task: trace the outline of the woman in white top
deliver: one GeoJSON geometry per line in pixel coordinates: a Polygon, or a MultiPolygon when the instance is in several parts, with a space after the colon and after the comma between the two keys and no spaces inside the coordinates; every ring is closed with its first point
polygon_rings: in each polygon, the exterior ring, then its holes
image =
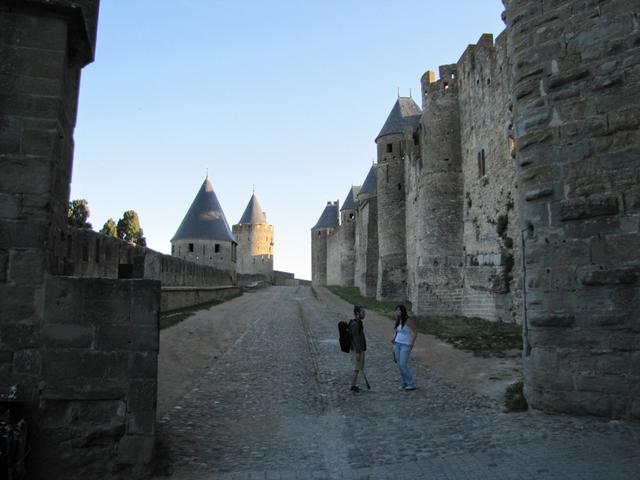
{"type": "Polygon", "coordinates": [[[394,334],[392,340],[394,351],[394,358],[399,367],[402,383],[401,388],[408,391],[416,389],[416,385],[408,365],[410,354],[417,336],[417,330],[414,322],[408,315],[405,305],[398,305],[395,309],[394,313],[395,317],[394,334]]]}

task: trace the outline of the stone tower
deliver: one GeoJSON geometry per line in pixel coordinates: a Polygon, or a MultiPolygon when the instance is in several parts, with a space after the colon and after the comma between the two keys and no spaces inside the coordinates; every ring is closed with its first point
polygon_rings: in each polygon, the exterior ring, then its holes
{"type": "Polygon", "coordinates": [[[223,211],[213,189],[212,183],[207,176],[202,185],[172,240],[172,255],[199,264],[211,266],[235,274],[236,268],[236,250],[237,244],[232,234],[223,211]]]}
{"type": "Polygon", "coordinates": [[[455,65],[440,66],[440,79],[436,81],[434,72],[429,71],[423,75],[421,82],[422,86],[423,112],[420,131],[421,156],[415,167],[418,171],[417,201],[406,207],[416,209],[415,255],[407,261],[415,263],[409,267],[416,273],[415,285],[410,289],[413,294],[412,303],[415,313],[458,314],[460,309],[461,292],[462,238],[462,175],[458,105],[458,82],[455,65]]]}
{"type": "Polygon", "coordinates": [[[378,235],[379,259],[376,298],[380,300],[405,300],[406,294],[405,180],[404,161],[405,152],[404,137],[407,132],[410,136],[420,121],[421,110],[411,97],[399,97],[376,139],[378,164],[377,179],[378,235]]]}
{"type": "Polygon", "coordinates": [[[349,190],[342,208],[340,210],[340,226],[327,240],[327,284],[354,287],[355,262],[355,235],[357,204],[356,196],[361,187],[352,186],[349,190]]]}
{"type": "Polygon", "coordinates": [[[328,202],[323,212],[315,226],[311,230],[312,268],[312,285],[327,285],[327,240],[333,233],[338,226],[338,201],[333,202],[328,202]]]}
{"type": "Polygon", "coordinates": [[[518,192],[523,249],[525,394],[531,406],[548,410],[640,419],[640,247],[640,125],[639,28],[640,6],[639,2],[540,2],[505,0],[505,14],[512,58],[514,114],[518,192]]]}
{"type": "Polygon", "coordinates": [[[375,296],[378,276],[378,224],[377,193],[377,165],[372,165],[357,196],[357,217],[355,236],[355,267],[354,286],[360,290],[361,295],[371,297],[375,296]]]}
{"type": "Polygon", "coordinates": [[[239,275],[262,275],[269,278],[273,275],[273,226],[268,224],[266,216],[261,207],[255,194],[253,194],[238,224],[233,225],[233,233],[238,244],[236,270],[239,275]]]}

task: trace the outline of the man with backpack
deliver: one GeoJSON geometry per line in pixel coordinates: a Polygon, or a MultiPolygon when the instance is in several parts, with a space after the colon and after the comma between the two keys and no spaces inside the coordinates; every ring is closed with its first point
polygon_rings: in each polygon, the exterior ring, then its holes
{"type": "Polygon", "coordinates": [[[354,319],[350,320],[349,324],[350,348],[354,368],[350,390],[354,392],[359,392],[360,389],[357,385],[357,380],[359,372],[362,371],[367,387],[370,388],[364,371],[366,344],[366,339],[364,333],[363,321],[366,313],[364,308],[360,306],[354,306],[354,319]]]}

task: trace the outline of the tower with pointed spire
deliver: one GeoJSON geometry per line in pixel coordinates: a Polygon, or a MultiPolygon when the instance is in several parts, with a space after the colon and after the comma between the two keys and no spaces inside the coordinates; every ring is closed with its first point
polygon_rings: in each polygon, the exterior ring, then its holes
{"type": "Polygon", "coordinates": [[[408,147],[404,137],[412,138],[421,116],[421,110],[411,97],[399,97],[393,107],[375,141],[377,145],[378,168],[377,175],[378,238],[379,258],[377,289],[376,296],[378,300],[405,300],[407,295],[406,254],[405,189],[405,157],[408,148],[412,148],[410,141],[408,147]]]}
{"type": "Polygon", "coordinates": [[[327,285],[327,240],[333,233],[338,226],[338,201],[333,202],[329,201],[318,221],[311,230],[312,268],[312,285],[327,285]]]}
{"type": "Polygon", "coordinates": [[[257,275],[262,276],[266,279],[271,279],[273,272],[273,226],[267,223],[266,213],[262,209],[254,192],[253,193],[239,222],[231,228],[238,243],[237,258],[236,264],[239,283],[242,276],[247,275],[253,276],[257,275]]]}
{"type": "Polygon", "coordinates": [[[195,197],[190,207],[171,241],[172,247],[171,251],[172,255],[198,264],[211,266],[223,270],[231,272],[235,279],[237,245],[216,195],[211,182],[207,176],[195,197]]]}
{"type": "Polygon", "coordinates": [[[376,293],[378,265],[378,224],[377,201],[377,165],[373,164],[370,169],[357,195],[357,209],[355,235],[355,261],[354,284],[363,296],[373,297],[376,293]]]}

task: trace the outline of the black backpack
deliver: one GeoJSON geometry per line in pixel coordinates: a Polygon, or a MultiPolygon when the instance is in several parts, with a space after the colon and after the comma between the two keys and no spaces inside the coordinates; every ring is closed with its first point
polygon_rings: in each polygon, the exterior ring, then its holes
{"type": "Polygon", "coordinates": [[[350,333],[349,324],[343,321],[338,322],[339,338],[340,347],[343,352],[349,353],[351,348],[351,337],[350,333]]]}

